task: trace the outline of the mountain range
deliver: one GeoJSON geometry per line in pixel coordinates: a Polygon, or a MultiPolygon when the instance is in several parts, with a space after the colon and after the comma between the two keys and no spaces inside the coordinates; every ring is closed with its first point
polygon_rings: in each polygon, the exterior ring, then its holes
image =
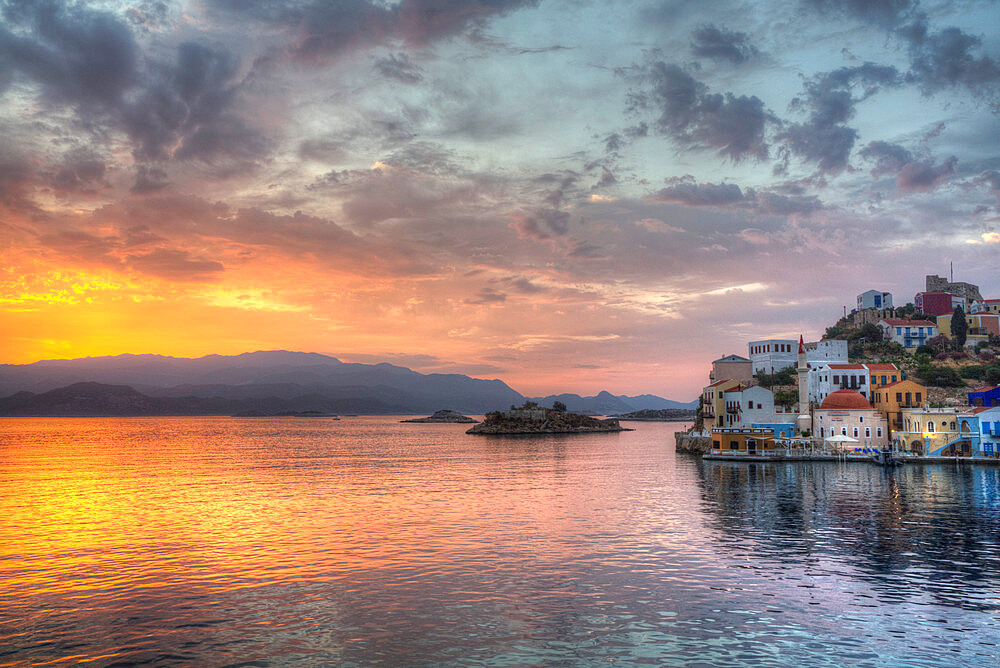
{"type": "MultiPolygon", "coordinates": [[[[389,363],[369,364],[346,363],[328,355],[283,351],[260,351],[232,356],[212,355],[192,359],[153,355],[128,355],[44,361],[23,365],[0,365],[0,415],[226,415],[246,411],[320,411],[329,413],[378,414],[424,413],[446,408],[477,414],[521,404],[528,399],[500,380],[478,379],[459,374],[423,374],[389,363]]],[[[631,397],[603,392],[590,398],[570,393],[530,399],[546,407],[559,400],[570,410],[602,414],[621,413],[644,409],[691,408],[698,402],[676,402],[653,395],[631,397]]]]}

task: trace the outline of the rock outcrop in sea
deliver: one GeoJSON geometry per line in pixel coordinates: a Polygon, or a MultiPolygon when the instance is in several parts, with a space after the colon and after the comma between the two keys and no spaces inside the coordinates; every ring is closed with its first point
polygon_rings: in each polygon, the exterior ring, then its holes
{"type": "Polygon", "coordinates": [[[401,422],[412,423],[476,423],[476,420],[453,410],[438,410],[433,415],[423,418],[417,418],[401,420],[401,422]]]}
{"type": "Polygon", "coordinates": [[[487,413],[483,422],[469,429],[466,433],[495,435],[510,434],[539,434],[617,432],[632,430],[621,427],[617,419],[608,419],[602,420],[574,413],[537,407],[530,407],[487,413]]]}

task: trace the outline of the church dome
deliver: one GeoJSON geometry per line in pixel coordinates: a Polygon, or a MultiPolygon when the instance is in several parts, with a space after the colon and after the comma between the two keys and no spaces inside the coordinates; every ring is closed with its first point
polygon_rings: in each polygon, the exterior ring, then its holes
{"type": "Polygon", "coordinates": [[[858,392],[853,390],[842,389],[834,392],[827,396],[823,401],[820,407],[822,409],[834,409],[849,410],[864,409],[871,410],[872,408],[870,404],[864,396],[858,392]]]}

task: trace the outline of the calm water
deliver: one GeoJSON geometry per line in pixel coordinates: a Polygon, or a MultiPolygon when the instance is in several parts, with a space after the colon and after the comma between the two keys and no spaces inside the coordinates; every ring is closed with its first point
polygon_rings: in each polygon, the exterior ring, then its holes
{"type": "Polygon", "coordinates": [[[747,665],[997,665],[1000,657],[1000,469],[912,465],[890,473],[868,465],[708,463],[673,451],[673,424],[636,423],[634,433],[531,438],[467,437],[464,426],[404,424],[382,417],[342,419],[0,419],[0,665],[67,662],[227,665],[341,664],[470,665],[742,664],[747,665]]]}

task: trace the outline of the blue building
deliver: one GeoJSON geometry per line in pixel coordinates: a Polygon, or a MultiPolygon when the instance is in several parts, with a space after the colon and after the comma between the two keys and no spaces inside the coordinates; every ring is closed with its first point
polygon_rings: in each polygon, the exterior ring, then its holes
{"type": "Polygon", "coordinates": [[[970,406],[981,407],[991,407],[1000,406],[1000,385],[995,387],[968,393],[968,402],[970,406]]]}
{"type": "Polygon", "coordinates": [[[769,429],[773,430],[775,438],[789,438],[795,435],[795,425],[790,423],[752,423],[752,429],[769,429]]]}

